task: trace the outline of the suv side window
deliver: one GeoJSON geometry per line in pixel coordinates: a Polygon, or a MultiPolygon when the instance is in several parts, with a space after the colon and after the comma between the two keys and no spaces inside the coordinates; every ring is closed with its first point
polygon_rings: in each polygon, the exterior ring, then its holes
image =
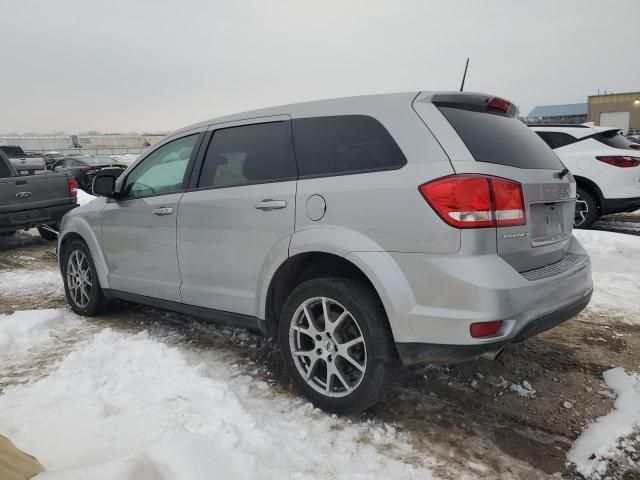
{"type": "Polygon", "coordinates": [[[576,142],[577,140],[576,138],[566,133],[560,132],[536,132],[549,146],[553,149],[559,148],[576,142]]]}
{"type": "Polygon", "coordinates": [[[238,186],[259,183],[293,180],[297,179],[297,173],[291,137],[291,126],[289,121],[274,122],[246,125],[221,129],[215,131],[207,151],[198,184],[199,188],[216,188],[238,186]]]}
{"type": "Polygon", "coordinates": [[[361,173],[402,168],[406,163],[406,158],[390,134],[378,120],[364,115],[344,115],[296,119],[293,120],[294,141],[300,176],[305,177],[361,173]]]}
{"type": "Polygon", "coordinates": [[[170,142],[154,151],[148,156],[128,175],[123,192],[126,198],[141,198],[172,193],[181,191],[186,169],[190,159],[195,152],[195,148],[199,142],[200,134],[193,134],[170,142]]]}

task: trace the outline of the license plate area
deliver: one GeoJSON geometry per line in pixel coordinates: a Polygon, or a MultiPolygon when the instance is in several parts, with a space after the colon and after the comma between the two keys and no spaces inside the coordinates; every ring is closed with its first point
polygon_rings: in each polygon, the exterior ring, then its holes
{"type": "Polygon", "coordinates": [[[10,222],[14,224],[44,220],[47,220],[49,217],[47,210],[32,210],[30,211],[22,212],[10,215],[9,218],[10,222]]]}
{"type": "Polygon", "coordinates": [[[531,241],[533,247],[546,245],[567,239],[571,233],[573,221],[573,213],[567,210],[571,208],[572,202],[554,202],[552,203],[534,203],[530,204],[531,241]]]}

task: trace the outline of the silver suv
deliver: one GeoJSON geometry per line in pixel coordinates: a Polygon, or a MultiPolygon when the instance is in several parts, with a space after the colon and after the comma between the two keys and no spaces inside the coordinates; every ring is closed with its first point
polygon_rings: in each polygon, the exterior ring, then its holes
{"type": "Polygon", "coordinates": [[[377,402],[388,389],[396,366],[426,362],[454,362],[498,354],[504,346],[527,338],[573,317],[587,305],[593,290],[588,256],[572,234],[576,183],[550,148],[514,116],[515,106],[502,99],[482,94],[421,92],[337,99],[277,107],[207,121],[178,131],[150,149],[118,178],[111,171],[96,176],[92,189],[103,197],[67,214],[60,229],[59,258],[68,301],[75,312],[89,316],[106,311],[112,298],[141,303],[254,329],[277,338],[288,373],[299,391],[319,408],[344,414],[362,411],[377,402]]]}

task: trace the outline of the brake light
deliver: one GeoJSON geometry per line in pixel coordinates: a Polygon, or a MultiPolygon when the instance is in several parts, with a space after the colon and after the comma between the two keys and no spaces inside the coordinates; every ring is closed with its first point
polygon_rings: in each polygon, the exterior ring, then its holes
{"type": "Polygon", "coordinates": [[[493,97],[486,106],[487,110],[492,109],[498,110],[507,113],[511,107],[512,104],[508,101],[504,99],[497,97],[493,97]]]}
{"type": "Polygon", "coordinates": [[[73,177],[69,177],[68,180],[68,184],[69,192],[72,198],[73,199],[77,199],[77,192],[78,184],[75,178],[73,177]]]}
{"type": "Polygon", "coordinates": [[[499,321],[495,321],[472,323],[470,326],[470,333],[472,337],[476,338],[480,337],[484,337],[496,334],[500,329],[504,321],[500,320],[499,321]]]}
{"type": "Polygon", "coordinates": [[[597,156],[596,159],[605,163],[618,167],[624,168],[635,167],[640,166],[640,158],[636,157],[628,156],[597,156]]]}
{"type": "Polygon", "coordinates": [[[419,186],[419,191],[428,203],[447,224],[457,228],[479,228],[513,226],[526,224],[524,202],[521,184],[507,179],[483,175],[461,174],[441,178],[419,186]]]}

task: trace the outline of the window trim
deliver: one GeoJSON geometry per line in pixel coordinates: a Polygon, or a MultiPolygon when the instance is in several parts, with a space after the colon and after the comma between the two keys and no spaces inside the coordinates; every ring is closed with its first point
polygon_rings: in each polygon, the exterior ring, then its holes
{"type": "Polygon", "coordinates": [[[299,170],[295,150],[291,118],[289,115],[276,115],[278,116],[258,117],[249,119],[210,125],[202,142],[201,153],[192,171],[190,180],[186,192],[214,190],[229,188],[248,187],[257,185],[295,181],[299,180],[299,173],[291,177],[231,185],[217,186],[198,186],[199,180],[201,175],[208,150],[213,140],[216,131],[247,126],[274,123],[288,122],[294,162],[297,173],[299,170]]]}
{"type": "Polygon", "coordinates": [[[136,162],[129,172],[122,176],[118,187],[119,189],[123,189],[127,186],[127,181],[132,172],[141,165],[154,153],[169,144],[187,137],[193,136],[197,136],[195,145],[188,160],[181,186],[180,188],[174,191],[160,193],[143,197],[135,197],[122,193],[116,197],[117,202],[131,200],[151,198],[185,192],[190,178],[194,163],[200,152],[205,134],[203,131],[188,131],[182,135],[173,137],[156,146],[136,162]]]}
{"type": "Polygon", "coordinates": [[[333,177],[381,172],[399,170],[405,167],[408,163],[406,155],[396,140],[383,123],[374,116],[360,113],[355,113],[351,114],[325,115],[319,115],[295,118],[292,122],[292,135],[294,146],[294,152],[296,152],[296,162],[298,166],[298,180],[333,177]],[[386,167],[377,167],[326,173],[302,175],[300,172],[299,160],[297,155],[297,151],[295,147],[296,141],[294,124],[296,120],[300,120],[322,118],[353,117],[353,116],[370,118],[376,122],[384,129],[400,152],[403,160],[400,164],[386,167]]]}

